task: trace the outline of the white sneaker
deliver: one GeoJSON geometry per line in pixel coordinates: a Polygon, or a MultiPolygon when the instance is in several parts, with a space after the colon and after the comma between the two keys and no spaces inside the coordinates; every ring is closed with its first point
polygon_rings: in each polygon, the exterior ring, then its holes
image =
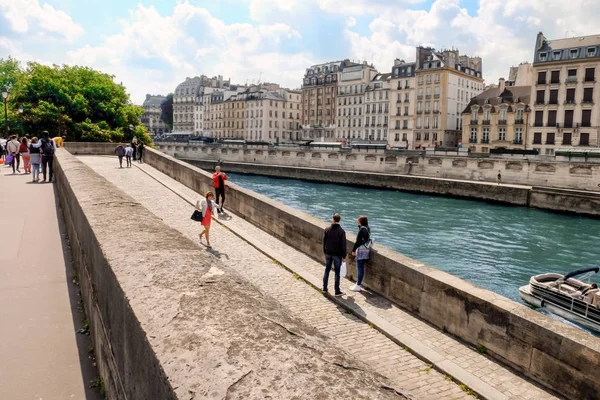
{"type": "Polygon", "coordinates": [[[361,291],[361,287],[360,286],[355,284],[352,288],[349,289],[354,292],[359,292],[361,291]]]}

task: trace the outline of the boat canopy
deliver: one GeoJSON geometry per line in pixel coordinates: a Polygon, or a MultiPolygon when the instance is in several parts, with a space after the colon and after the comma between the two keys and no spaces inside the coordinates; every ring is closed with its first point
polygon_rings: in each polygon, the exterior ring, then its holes
{"type": "Polygon", "coordinates": [[[578,269],[580,270],[573,271],[564,276],[563,281],[567,281],[569,278],[590,272],[598,273],[600,269],[600,267],[587,267],[589,268],[578,269]]]}

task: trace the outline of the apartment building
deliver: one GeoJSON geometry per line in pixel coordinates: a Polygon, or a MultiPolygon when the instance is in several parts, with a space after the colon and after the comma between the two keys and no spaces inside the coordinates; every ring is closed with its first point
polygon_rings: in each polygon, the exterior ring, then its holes
{"type": "Polygon", "coordinates": [[[142,106],[144,110],[144,113],[141,117],[141,121],[146,127],[150,136],[170,132],[170,127],[161,119],[162,109],[161,104],[166,100],[166,96],[147,94],[142,106]]]}
{"type": "Polygon", "coordinates": [[[506,86],[504,78],[500,78],[498,86],[490,88],[472,99],[462,113],[462,138],[459,144],[460,148],[468,146],[471,152],[486,153],[493,148],[524,149],[529,135],[530,101],[531,86],[506,86]]]}
{"type": "Polygon", "coordinates": [[[414,149],[414,127],[415,81],[416,62],[408,63],[403,60],[396,59],[392,68],[390,84],[390,117],[388,141],[391,147],[400,147],[408,149],[414,149]]]}
{"type": "Polygon", "coordinates": [[[600,88],[596,78],[600,57],[600,35],[551,40],[547,40],[541,31],[536,38],[533,67],[533,72],[536,80],[531,90],[532,112],[531,128],[533,132],[528,141],[529,148],[536,149],[545,155],[553,155],[556,149],[562,147],[582,146],[599,147],[600,110],[598,106],[600,99],[600,88]]]}
{"type": "Polygon", "coordinates": [[[173,101],[173,129],[174,133],[191,133],[195,131],[194,112],[197,102],[197,97],[201,86],[203,82],[201,77],[188,78],[185,81],[179,84],[175,89],[173,101]]]}
{"type": "Polygon", "coordinates": [[[372,66],[365,63],[346,63],[338,73],[337,86],[337,120],[336,132],[335,137],[346,141],[357,140],[355,139],[366,140],[366,135],[362,124],[363,114],[363,104],[367,87],[377,74],[376,69],[372,66]]]}
{"type": "Polygon", "coordinates": [[[365,128],[364,135],[360,138],[366,140],[379,142],[383,141],[387,143],[388,139],[388,129],[390,114],[390,100],[391,78],[391,73],[377,74],[368,85],[365,92],[365,128]]]}
{"type": "Polygon", "coordinates": [[[225,131],[223,137],[230,139],[244,139],[245,109],[245,105],[246,103],[242,98],[241,94],[236,94],[229,97],[224,103],[224,126],[225,131]]]}
{"type": "Polygon", "coordinates": [[[416,95],[414,147],[421,148],[438,146],[449,147],[455,147],[462,136],[462,112],[471,99],[481,93],[484,87],[481,68],[481,59],[477,57],[471,57],[460,55],[458,50],[444,50],[439,52],[431,48],[417,47],[416,52],[416,95]]]}

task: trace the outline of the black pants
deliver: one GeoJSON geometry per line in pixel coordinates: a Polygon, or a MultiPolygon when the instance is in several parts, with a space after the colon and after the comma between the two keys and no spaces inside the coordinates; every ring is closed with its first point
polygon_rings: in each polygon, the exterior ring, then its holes
{"type": "Polygon", "coordinates": [[[222,186],[223,187],[215,188],[216,195],[215,200],[216,198],[216,203],[218,204],[220,209],[222,209],[224,205],[225,197],[225,188],[222,186]],[[221,199],[220,203],[219,201],[219,196],[221,199]]]}
{"type": "Polygon", "coordinates": [[[15,173],[15,169],[18,170],[19,170],[20,166],[20,153],[18,153],[14,155],[11,164],[13,172],[14,173],[15,173]],[[16,163],[16,169],[15,166],[15,161],[16,163]]]}
{"type": "Polygon", "coordinates": [[[132,163],[132,156],[130,155],[126,155],[126,159],[127,167],[131,167],[132,163]]]}
{"type": "Polygon", "coordinates": [[[124,156],[122,155],[118,155],[119,164],[122,169],[122,163],[124,156]]]}
{"type": "Polygon", "coordinates": [[[141,164],[143,160],[142,161],[143,157],[143,150],[138,150],[138,159],[141,164]]]}
{"type": "Polygon", "coordinates": [[[47,174],[47,168],[48,166],[49,174],[49,181],[52,181],[53,177],[53,163],[54,157],[52,156],[43,155],[42,158],[42,166],[43,180],[46,180],[47,174]]]}

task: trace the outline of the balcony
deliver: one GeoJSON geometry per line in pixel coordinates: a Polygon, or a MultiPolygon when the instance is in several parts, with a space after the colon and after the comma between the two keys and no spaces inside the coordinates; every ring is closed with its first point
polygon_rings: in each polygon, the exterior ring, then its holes
{"type": "Polygon", "coordinates": [[[538,121],[534,122],[534,127],[543,127],[543,123],[541,121],[538,121]]]}
{"type": "Polygon", "coordinates": [[[409,103],[409,99],[407,97],[404,101],[405,103],[409,103]]]}
{"type": "Polygon", "coordinates": [[[394,130],[400,130],[400,126],[398,125],[394,127],[394,130]]]}
{"type": "Polygon", "coordinates": [[[573,128],[573,123],[571,122],[565,122],[564,124],[564,128],[573,128]]]}
{"type": "Polygon", "coordinates": [[[555,143],[554,139],[550,140],[546,140],[546,143],[544,144],[549,145],[554,145],[555,143]]]}
{"type": "Polygon", "coordinates": [[[565,99],[564,105],[570,106],[574,106],[575,104],[575,100],[573,99],[567,99],[566,101],[565,99]]]}
{"type": "Polygon", "coordinates": [[[423,99],[423,95],[418,95],[417,98],[418,100],[422,100],[423,99]]]}
{"type": "Polygon", "coordinates": [[[515,123],[516,125],[520,125],[524,124],[524,120],[522,119],[515,119],[515,123]]]}
{"type": "Polygon", "coordinates": [[[433,114],[438,114],[441,112],[438,110],[433,110],[433,114]]]}
{"type": "Polygon", "coordinates": [[[402,115],[404,116],[408,116],[409,114],[410,113],[406,112],[402,115]]]}
{"type": "Polygon", "coordinates": [[[560,79],[551,79],[550,84],[560,84],[560,79]]]}
{"type": "Polygon", "coordinates": [[[402,101],[403,100],[399,99],[395,102],[397,103],[401,103],[402,101]]]}
{"type": "Polygon", "coordinates": [[[388,125],[389,124],[385,123],[384,122],[383,127],[388,127],[388,125]]]}
{"type": "Polygon", "coordinates": [[[587,121],[586,122],[582,122],[581,125],[581,127],[591,127],[591,122],[587,121]]]}
{"type": "Polygon", "coordinates": [[[430,114],[431,112],[431,110],[430,109],[426,109],[425,112],[426,114],[430,114]]]}
{"type": "Polygon", "coordinates": [[[539,80],[535,83],[538,85],[546,85],[547,81],[545,80],[539,80]]]}
{"type": "Polygon", "coordinates": [[[556,99],[551,99],[548,103],[548,105],[558,105],[558,100],[556,99]]]}
{"type": "Polygon", "coordinates": [[[410,87],[411,86],[407,85],[403,87],[406,89],[410,89],[410,87]]]}
{"type": "Polygon", "coordinates": [[[478,123],[478,121],[476,120],[471,120],[470,123],[470,125],[477,125],[478,123]]]}
{"type": "Polygon", "coordinates": [[[512,144],[518,145],[522,145],[523,143],[523,141],[518,139],[514,139],[516,140],[513,140],[512,144]]]}
{"type": "Polygon", "coordinates": [[[408,126],[403,126],[402,129],[404,130],[408,129],[408,126]]]}
{"type": "Polygon", "coordinates": [[[576,84],[577,82],[577,77],[575,76],[568,76],[565,82],[567,84],[576,84]]]}
{"type": "Polygon", "coordinates": [[[490,120],[483,120],[482,123],[482,125],[490,125],[490,120]]]}
{"type": "Polygon", "coordinates": [[[398,116],[401,116],[401,113],[397,113],[394,115],[398,116]]]}
{"type": "Polygon", "coordinates": [[[586,76],[584,80],[584,82],[589,83],[594,83],[596,82],[595,77],[592,77],[586,76]]]}
{"type": "Polygon", "coordinates": [[[488,138],[484,138],[481,140],[481,144],[489,144],[489,140],[488,138]]]}
{"type": "Polygon", "coordinates": [[[588,99],[585,98],[582,100],[582,104],[594,104],[593,101],[593,99],[589,99],[588,97],[588,99]]]}
{"type": "Polygon", "coordinates": [[[440,94],[434,94],[434,98],[437,99],[439,99],[440,98],[440,94]]]}
{"type": "Polygon", "coordinates": [[[545,103],[545,101],[543,100],[536,100],[535,104],[538,105],[544,105],[545,103]]]}
{"type": "Polygon", "coordinates": [[[421,114],[423,114],[423,111],[422,110],[418,110],[416,113],[420,115],[421,114]]]}
{"type": "Polygon", "coordinates": [[[473,144],[477,144],[477,138],[475,138],[471,137],[470,139],[469,137],[469,143],[473,144]]]}
{"type": "Polygon", "coordinates": [[[425,99],[431,99],[431,97],[433,96],[429,95],[424,96],[427,98],[425,99]]]}
{"type": "Polygon", "coordinates": [[[503,119],[504,120],[499,120],[498,123],[498,125],[505,125],[507,124],[507,120],[503,119]]]}
{"type": "Polygon", "coordinates": [[[402,85],[398,85],[397,90],[402,90],[403,86],[402,85]]]}

